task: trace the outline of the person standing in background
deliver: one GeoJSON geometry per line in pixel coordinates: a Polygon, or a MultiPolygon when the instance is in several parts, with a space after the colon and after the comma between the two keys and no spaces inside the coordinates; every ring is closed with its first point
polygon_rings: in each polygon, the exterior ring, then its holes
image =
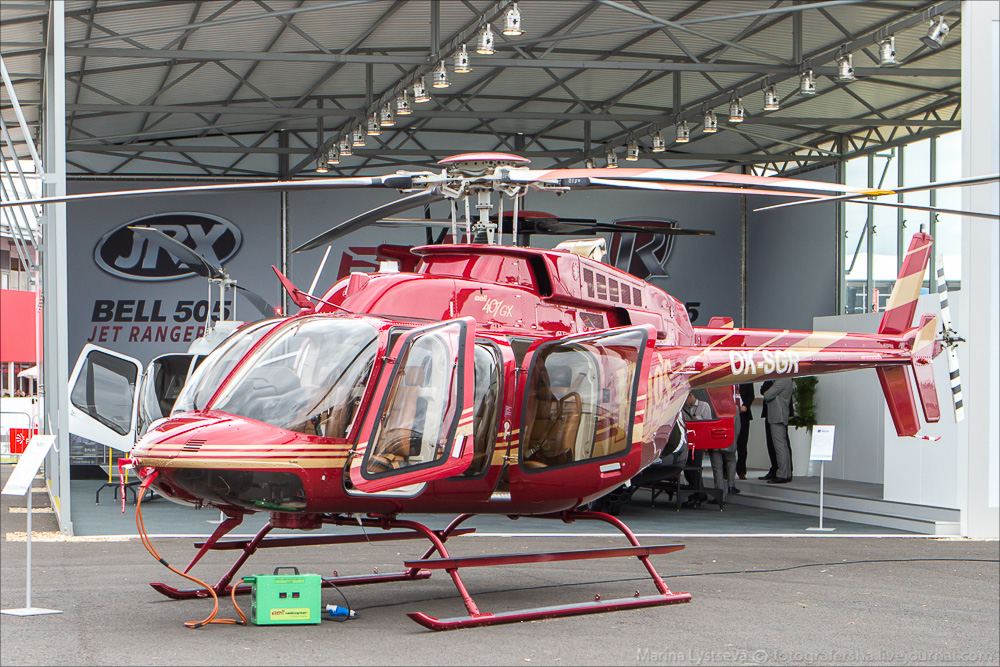
{"type": "Polygon", "coordinates": [[[779,378],[764,392],[763,396],[767,410],[767,424],[774,455],[775,470],[772,478],[766,481],[770,484],[788,483],[792,480],[791,453],[787,430],[790,413],[790,403],[794,384],[790,378],[779,378]]]}
{"type": "MultiPolygon", "coordinates": [[[[743,383],[738,386],[741,403],[738,415],[739,425],[736,443],[737,454],[736,473],[740,480],[746,480],[747,445],[750,427],[750,422],[753,418],[751,408],[755,395],[753,383],[743,383]]],[[[731,484],[735,480],[730,480],[731,484]]]]}
{"type": "MultiPolygon", "coordinates": [[[[762,405],[761,413],[761,417],[765,422],[765,433],[766,445],[770,466],[768,472],[764,475],[759,477],[760,480],[769,481],[775,477],[777,468],[777,464],[768,417],[768,402],[765,400],[762,405]]],[[[774,383],[771,379],[763,383],[760,388],[762,398],[771,387],[774,383]]]]}

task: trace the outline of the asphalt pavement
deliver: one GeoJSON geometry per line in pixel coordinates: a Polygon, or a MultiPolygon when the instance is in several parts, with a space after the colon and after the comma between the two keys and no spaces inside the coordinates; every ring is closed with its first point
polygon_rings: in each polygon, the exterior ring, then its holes
{"type": "MultiPolygon", "coordinates": [[[[32,604],[63,611],[59,614],[28,617],[0,616],[0,665],[283,665],[768,664],[997,664],[1000,651],[1000,542],[916,537],[729,537],[643,538],[645,544],[683,541],[685,550],[651,559],[672,590],[692,593],[691,603],[446,632],[430,632],[407,618],[405,613],[418,610],[439,618],[464,615],[463,604],[446,572],[438,571],[428,580],[341,588],[358,619],[305,626],[264,627],[215,624],[188,630],[183,622],[203,620],[213,608],[210,600],[170,601],[147,586],[156,580],[183,587],[188,583],[156,562],[137,540],[84,537],[59,542],[52,513],[35,513],[33,520],[39,538],[32,545],[32,604]]],[[[631,558],[464,569],[461,575],[482,611],[495,612],[632,596],[656,593],[641,564],[631,558]]],[[[323,575],[400,571],[403,559],[418,558],[426,546],[415,540],[261,550],[240,573],[265,573],[282,564],[323,575]]],[[[0,605],[4,610],[25,605],[25,557],[24,526],[23,499],[3,496],[0,553],[0,605]]],[[[625,546],[622,536],[511,536],[464,536],[447,542],[453,556],[625,546]]],[[[191,538],[164,537],[153,540],[164,559],[182,569],[194,552],[191,538]]],[[[193,572],[208,580],[217,579],[234,559],[234,552],[213,552],[193,572]]],[[[323,589],[323,603],[344,604],[337,590],[323,589]]],[[[221,600],[219,618],[235,618],[231,601],[221,600]]],[[[45,506],[45,493],[35,493],[36,505],[45,506]]]]}

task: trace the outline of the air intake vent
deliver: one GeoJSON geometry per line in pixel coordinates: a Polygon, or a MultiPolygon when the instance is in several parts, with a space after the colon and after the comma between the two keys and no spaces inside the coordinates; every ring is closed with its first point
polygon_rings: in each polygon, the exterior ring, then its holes
{"type": "Polygon", "coordinates": [[[594,298],[595,294],[594,279],[594,275],[592,270],[585,267],[583,270],[583,275],[588,297],[594,298]]]}
{"type": "Polygon", "coordinates": [[[600,330],[606,328],[603,314],[584,312],[580,312],[579,315],[585,330],[588,331],[600,330]]]}
{"type": "Polygon", "coordinates": [[[609,279],[610,295],[610,300],[616,302],[620,302],[619,291],[619,283],[613,279],[609,279]]]}
{"type": "Polygon", "coordinates": [[[191,453],[196,452],[205,444],[206,440],[202,439],[189,439],[181,449],[181,453],[191,453]]]}
{"type": "Polygon", "coordinates": [[[597,298],[604,300],[607,300],[607,284],[606,277],[601,274],[597,274],[597,298]]]}
{"type": "Polygon", "coordinates": [[[638,288],[633,288],[633,304],[639,307],[642,307],[642,291],[638,288]]]}
{"type": "Polygon", "coordinates": [[[631,290],[629,286],[623,283],[621,286],[621,303],[625,305],[631,305],[631,290]]]}

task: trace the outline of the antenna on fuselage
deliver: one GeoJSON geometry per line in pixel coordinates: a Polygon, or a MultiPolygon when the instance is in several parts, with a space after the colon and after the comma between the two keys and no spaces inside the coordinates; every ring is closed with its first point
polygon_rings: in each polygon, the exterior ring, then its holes
{"type": "Polygon", "coordinates": [[[322,260],[319,266],[311,284],[307,292],[310,294],[313,294],[320,275],[324,268],[332,247],[332,245],[328,245],[322,260]]]}

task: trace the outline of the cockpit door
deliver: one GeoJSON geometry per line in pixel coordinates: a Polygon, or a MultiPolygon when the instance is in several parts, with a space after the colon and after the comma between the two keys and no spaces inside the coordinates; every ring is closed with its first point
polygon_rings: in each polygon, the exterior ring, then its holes
{"type": "Polygon", "coordinates": [[[643,430],[650,362],[656,334],[650,325],[640,325],[543,340],[532,345],[522,365],[525,380],[518,390],[518,466],[511,471],[511,492],[513,501],[541,501],[590,496],[626,481],[639,471],[643,430]]]}
{"type": "Polygon", "coordinates": [[[460,474],[471,464],[475,453],[473,445],[474,363],[474,318],[466,317],[412,329],[398,339],[382,368],[351,460],[350,479],[356,490],[369,493],[388,490],[460,474]]]}
{"type": "Polygon", "coordinates": [[[69,425],[71,433],[124,452],[129,452],[135,443],[138,393],[137,389],[143,368],[137,359],[87,343],[78,359],[70,379],[70,396],[69,425]]]}

